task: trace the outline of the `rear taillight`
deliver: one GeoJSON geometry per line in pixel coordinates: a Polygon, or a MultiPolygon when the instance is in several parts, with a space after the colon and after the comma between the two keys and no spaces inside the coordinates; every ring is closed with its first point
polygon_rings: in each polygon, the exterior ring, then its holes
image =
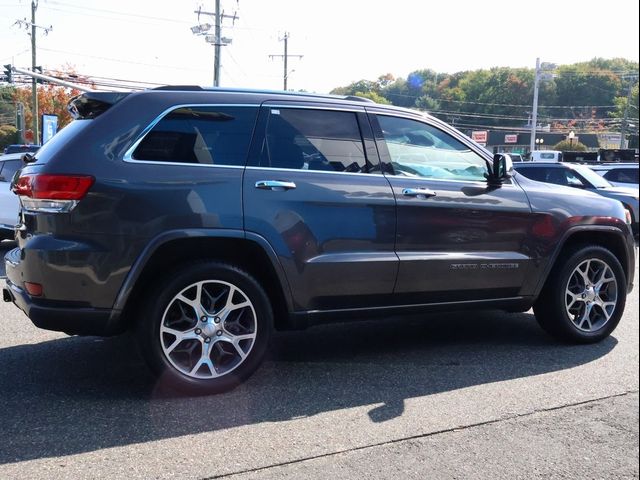
{"type": "Polygon", "coordinates": [[[20,197],[23,206],[27,211],[57,213],[70,211],[86,194],[95,181],[94,177],[79,175],[26,174],[19,177],[12,187],[13,192],[20,197]]]}

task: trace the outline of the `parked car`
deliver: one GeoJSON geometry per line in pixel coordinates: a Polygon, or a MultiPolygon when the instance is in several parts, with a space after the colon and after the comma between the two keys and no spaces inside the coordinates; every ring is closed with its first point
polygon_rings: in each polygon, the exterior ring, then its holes
{"type": "Polygon", "coordinates": [[[563,161],[563,154],[561,151],[549,150],[536,150],[531,152],[529,157],[531,162],[559,162],[563,161]]]}
{"type": "Polygon", "coordinates": [[[608,163],[610,164],[590,165],[591,169],[603,177],[614,186],[626,187],[638,190],[639,182],[639,163],[608,163]]]}
{"type": "Polygon", "coordinates": [[[33,144],[14,144],[6,146],[4,150],[4,154],[25,153],[34,153],[38,151],[41,146],[33,144]]]}
{"type": "Polygon", "coordinates": [[[22,208],[17,234],[18,247],[5,255],[7,278],[2,298],[19,306],[38,327],[78,334],[110,335],[133,329],[149,366],[162,381],[190,392],[219,392],[233,387],[248,377],[262,362],[273,329],[303,328],[316,323],[395,313],[486,308],[525,311],[532,307],[541,326],[551,334],[568,342],[587,343],[603,340],[614,330],[622,315],[635,268],[634,241],[622,203],[601,196],[542,184],[513,173],[509,156],[491,154],[451,127],[430,115],[350,97],[179,87],[167,87],[135,93],[86,92],[71,102],[72,122],[42,147],[13,184],[22,208]]]}
{"type": "Polygon", "coordinates": [[[630,213],[634,231],[638,233],[639,205],[639,193],[637,188],[633,189],[614,186],[587,166],[574,164],[543,163],[520,165],[515,167],[518,172],[531,179],[539,181],[591,191],[612,199],[619,200],[630,213]]]}
{"type": "Polygon", "coordinates": [[[511,158],[513,162],[521,162],[526,161],[522,155],[521,154],[513,153],[508,153],[508,154],[511,158]]]}
{"type": "Polygon", "coordinates": [[[14,153],[0,156],[0,240],[10,239],[14,239],[14,228],[18,221],[19,202],[17,197],[10,189],[10,185],[14,175],[22,166],[22,153],[14,153]]]}

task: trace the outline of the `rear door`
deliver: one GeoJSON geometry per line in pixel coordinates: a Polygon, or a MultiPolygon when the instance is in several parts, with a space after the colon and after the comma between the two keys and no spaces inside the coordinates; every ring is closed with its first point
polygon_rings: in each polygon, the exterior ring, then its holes
{"type": "Polygon", "coordinates": [[[399,257],[399,272],[395,292],[398,301],[404,303],[431,303],[517,297],[521,291],[530,259],[526,241],[532,222],[529,203],[523,190],[510,181],[498,188],[488,186],[486,179],[488,157],[477,152],[455,132],[446,130],[446,126],[431,124],[424,118],[409,118],[386,114],[381,111],[372,116],[375,137],[384,167],[397,200],[397,226],[396,251],[399,257]]]}
{"type": "Polygon", "coordinates": [[[245,229],[266,239],[276,252],[289,280],[296,309],[300,311],[366,307],[382,303],[392,293],[397,271],[397,258],[394,252],[395,230],[395,203],[391,187],[380,169],[370,126],[363,108],[355,107],[338,108],[317,104],[296,105],[276,103],[263,105],[243,182],[245,229]]]}

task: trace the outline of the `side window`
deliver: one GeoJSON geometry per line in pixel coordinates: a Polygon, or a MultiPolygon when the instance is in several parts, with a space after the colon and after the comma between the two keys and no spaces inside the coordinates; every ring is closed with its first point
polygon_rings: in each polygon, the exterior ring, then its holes
{"type": "Polygon", "coordinates": [[[22,160],[10,160],[0,163],[0,181],[11,182],[11,181],[17,170],[21,168],[22,164],[22,160]]]}
{"type": "Polygon", "coordinates": [[[485,181],[485,174],[487,170],[487,165],[484,159],[455,138],[436,128],[418,121],[390,116],[378,115],[378,119],[391,160],[394,175],[452,180],[485,181]]]}
{"type": "Polygon", "coordinates": [[[132,155],[134,160],[215,165],[245,165],[246,158],[257,113],[257,107],[213,107],[180,107],[170,112],[156,124],[137,147],[132,155]]]}
{"type": "Polygon", "coordinates": [[[543,182],[547,182],[547,176],[548,170],[543,168],[517,168],[517,172],[532,180],[543,182]]]}
{"type": "Polygon", "coordinates": [[[566,177],[567,183],[565,183],[569,186],[576,187],[585,187],[589,186],[584,180],[582,177],[577,174],[576,174],[569,170],[566,170],[566,177]]]}
{"type": "Polygon", "coordinates": [[[259,166],[277,168],[355,173],[367,173],[369,169],[364,152],[364,147],[355,112],[284,108],[269,108],[267,120],[265,137],[261,148],[259,166]]]}
{"type": "Polygon", "coordinates": [[[624,183],[638,183],[638,176],[639,169],[613,169],[606,173],[604,176],[607,180],[624,183]]]}

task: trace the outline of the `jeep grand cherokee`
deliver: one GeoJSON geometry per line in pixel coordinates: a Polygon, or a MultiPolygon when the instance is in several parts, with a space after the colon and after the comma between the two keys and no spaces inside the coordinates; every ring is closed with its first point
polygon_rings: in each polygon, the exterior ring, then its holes
{"type": "Polygon", "coordinates": [[[179,388],[200,393],[225,391],[247,378],[261,363],[273,329],[301,328],[322,321],[400,312],[492,308],[526,312],[531,306],[544,330],[565,341],[584,343],[600,341],[613,331],[622,315],[634,272],[634,242],[625,210],[619,202],[574,189],[543,184],[514,173],[508,155],[492,155],[458,131],[429,115],[349,97],[178,87],[165,87],[136,93],[86,93],[71,101],[70,108],[76,119],[35,154],[35,162],[27,164],[12,185],[22,204],[15,249],[6,254],[7,279],[3,297],[23,310],[38,327],[76,334],[111,335],[133,328],[147,362],[158,376],[179,388]]]}

